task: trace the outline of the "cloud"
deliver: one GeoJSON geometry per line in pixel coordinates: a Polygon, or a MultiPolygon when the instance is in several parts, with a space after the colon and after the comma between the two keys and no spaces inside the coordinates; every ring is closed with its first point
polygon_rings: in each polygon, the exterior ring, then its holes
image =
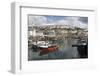
{"type": "Polygon", "coordinates": [[[78,27],[83,28],[87,28],[88,24],[84,23],[86,22],[80,21],[80,17],[65,17],[64,19],[60,20],[55,23],[56,24],[68,25],[78,27]]]}
{"type": "Polygon", "coordinates": [[[47,23],[47,18],[43,16],[29,16],[29,25],[42,25],[46,23],[47,23]]]}
{"type": "Polygon", "coordinates": [[[51,24],[51,25],[70,25],[70,26],[80,27],[80,28],[87,28],[88,24],[86,22],[84,17],[65,17],[58,20],[48,19],[47,17],[49,16],[29,16],[29,25],[50,25],[51,24]],[[81,18],[84,18],[84,19],[81,18]],[[81,20],[84,20],[84,21],[81,20]],[[52,21],[51,21],[52,20],[52,21]],[[84,21],[85,21],[85,22],[84,21]]]}

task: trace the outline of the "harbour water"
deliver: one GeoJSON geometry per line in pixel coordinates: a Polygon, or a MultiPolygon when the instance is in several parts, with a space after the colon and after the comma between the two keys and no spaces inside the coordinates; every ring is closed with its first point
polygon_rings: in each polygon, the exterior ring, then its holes
{"type": "Polygon", "coordinates": [[[36,52],[36,51],[30,48],[28,48],[28,59],[29,61],[34,60],[45,60],[58,59],[70,59],[79,58],[78,51],[77,52],[77,47],[72,47],[72,45],[77,43],[77,39],[67,38],[65,40],[59,39],[61,40],[57,40],[57,42],[59,45],[59,49],[57,51],[51,52],[47,54],[40,56],[39,55],[40,52],[36,52]]]}

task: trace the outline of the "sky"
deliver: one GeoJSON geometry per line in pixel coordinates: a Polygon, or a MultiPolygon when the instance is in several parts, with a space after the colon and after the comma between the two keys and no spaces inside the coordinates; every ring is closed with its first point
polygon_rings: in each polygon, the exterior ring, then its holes
{"type": "Polygon", "coordinates": [[[84,17],[74,16],[52,16],[48,15],[42,16],[38,15],[40,16],[36,15],[29,15],[28,19],[29,18],[28,22],[29,20],[29,25],[39,25],[37,26],[42,25],[46,25],[44,26],[49,25],[64,25],[77,26],[83,28],[89,27],[88,26],[88,17],[84,17]]]}

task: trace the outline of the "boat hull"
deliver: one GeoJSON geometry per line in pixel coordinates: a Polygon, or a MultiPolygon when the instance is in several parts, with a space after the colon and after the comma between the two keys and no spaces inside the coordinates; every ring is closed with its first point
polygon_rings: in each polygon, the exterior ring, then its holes
{"type": "Polygon", "coordinates": [[[40,46],[40,50],[41,50],[39,55],[41,56],[42,55],[47,54],[51,52],[57,51],[58,49],[58,47],[56,46],[52,46],[47,48],[41,48],[40,46]]]}

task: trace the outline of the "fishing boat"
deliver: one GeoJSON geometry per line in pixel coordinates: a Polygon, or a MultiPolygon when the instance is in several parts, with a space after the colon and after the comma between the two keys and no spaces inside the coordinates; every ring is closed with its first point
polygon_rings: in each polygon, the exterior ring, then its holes
{"type": "Polygon", "coordinates": [[[77,50],[79,54],[80,58],[87,58],[88,56],[88,42],[84,40],[79,41],[77,44],[73,44],[72,47],[77,47],[77,50]]]}
{"type": "Polygon", "coordinates": [[[41,52],[40,53],[39,55],[41,55],[39,56],[47,54],[51,52],[57,51],[58,50],[58,46],[55,44],[50,44],[47,40],[46,42],[44,41],[36,41],[38,42],[33,42],[33,46],[35,46],[35,50],[36,49],[41,52]]]}

